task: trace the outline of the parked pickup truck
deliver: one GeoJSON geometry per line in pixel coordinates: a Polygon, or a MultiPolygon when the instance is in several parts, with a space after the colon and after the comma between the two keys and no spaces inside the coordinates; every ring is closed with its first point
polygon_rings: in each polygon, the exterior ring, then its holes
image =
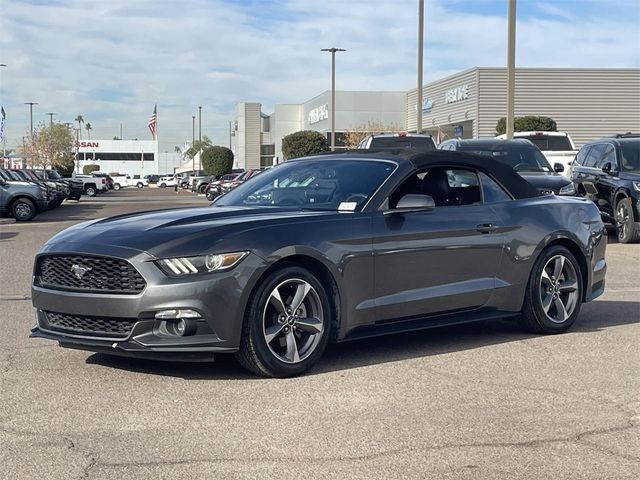
{"type": "MultiPolygon", "coordinates": [[[[550,164],[561,163],[564,167],[563,175],[568,176],[570,170],[569,167],[574,160],[578,151],[575,146],[569,134],[562,132],[540,131],[530,131],[526,132],[514,132],[514,138],[523,138],[529,140],[537,146],[542,152],[550,164]]],[[[495,137],[502,139],[506,138],[505,134],[495,137]]]]}
{"type": "Polygon", "coordinates": [[[141,178],[140,175],[112,175],[112,177],[114,184],[113,186],[114,190],[118,190],[122,188],[130,186],[134,186],[138,188],[142,188],[149,185],[149,182],[147,178],[141,178]]]}
{"type": "Polygon", "coordinates": [[[103,193],[107,191],[107,182],[105,177],[96,177],[89,175],[75,175],[73,178],[83,181],[83,193],[91,197],[95,196],[99,193],[103,193]]]}

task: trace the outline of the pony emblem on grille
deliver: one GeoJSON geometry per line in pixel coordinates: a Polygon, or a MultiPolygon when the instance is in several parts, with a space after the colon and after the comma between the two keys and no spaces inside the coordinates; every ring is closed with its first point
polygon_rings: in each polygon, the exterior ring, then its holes
{"type": "Polygon", "coordinates": [[[92,267],[86,267],[81,265],[75,264],[71,266],[71,271],[79,280],[83,278],[86,273],[92,270],[92,267]]]}

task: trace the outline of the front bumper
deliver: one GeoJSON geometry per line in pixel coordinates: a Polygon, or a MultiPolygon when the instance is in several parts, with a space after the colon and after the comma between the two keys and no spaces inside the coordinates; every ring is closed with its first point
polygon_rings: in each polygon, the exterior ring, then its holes
{"type": "MultiPolygon", "coordinates": [[[[32,285],[32,302],[36,310],[37,325],[32,329],[31,337],[56,340],[64,347],[142,358],[197,361],[213,359],[213,354],[238,351],[245,308],[251,287],[248,283],[255,272],[263,268],[263,260],[254,255],[249,255],[233,270],[221,273],[187,276],[183,278],[168,278],[153,262],[154,257],[142,251],[131,256],[131,252],[119,251],[120,255],[109,255],[128,260],[138,271],[146,281],[146,286],[142,292],[134,295],[116,294],[102,294],[54,290],[36,285],[32,285]],[[79,317],[88,321],[98,318],[117,321],[126,321],[133,325],[129,332],[124,335],[52,327],[45,312],[79,317]],[[161,310],[188,309],[197,311],[202,318],[194,321],[197,325],[196,333],[186,336],[168,334],[162,320],[155,320],[155,314],[161,310]]],[[[84,249],[83,254],[92,255],[96,253],[84,249]]],[[[70,249],[69,253],[79,255],[78,250],[70,249]]],[[[45,250],[42,254],[55,253],[45,250]]],[[[112,251],[120,247],[109,247],[112,251]]]]}

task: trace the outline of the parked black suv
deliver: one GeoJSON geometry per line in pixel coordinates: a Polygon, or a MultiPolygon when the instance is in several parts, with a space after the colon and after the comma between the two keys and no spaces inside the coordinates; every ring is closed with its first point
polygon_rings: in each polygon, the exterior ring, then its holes
{"type": "Polygon", "coordinates": [[[555,163],[553,169],[538,147],[528,140],[524,139],[516,139],[508,140],[490,138],[492,139],[470,139],[466,140],[458,139],[448,140],[440,144],[438,148],[442,150],[455,150],[473,153],[493,159],[510,166],[521,176],[536,187],[542,194],[575,195],[574,185],[569,178],[559,174],[564,171],[564,166],[560,163],[555,163]]]}
{"type": "Polygon", "coordinates": [[[571,168],[571,177],[579,194],[594,201],[600,210],[603,221],[616,227],[618,240],[622,243],[634,243],[640,241],[640,135],[624,134],[588,142],[580,149],[571,168]]]}

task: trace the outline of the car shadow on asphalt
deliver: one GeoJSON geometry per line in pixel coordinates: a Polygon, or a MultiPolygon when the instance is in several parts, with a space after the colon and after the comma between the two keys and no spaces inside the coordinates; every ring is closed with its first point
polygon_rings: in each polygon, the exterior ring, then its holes
{"type": "Polygon", "coordinates": [[[98,218],[99,217],[95,214],[105,206],[99,203],[90,203],[92,204],[83,203],[81,199],[80,201],[65,201],[62,205],[55,209],[42,212],[35,217],[32,221],[33,223],[52,222],[74,221],[89,220],[98,218]]]}
{"type": "MultiPolygon", "coordinates": [[[[365,339],[330,345],[318,365],[304,375],[315,375],[417,358],[440,355],[510,342],[515,342],[535,338],[545,338],[545,336],[523,332],[515,321],[493,320],[470,324],[430,329],[365,339]]],[[[97,354],[87,357],[87,363],[152,375],[172,376],[190,380],[215,380],[219,379],[254,380],[265,380],[244,371],[231,355],[217,355],[215,363],[184,363],[153,361],[97,354]]],[[[583,306],[577,322],[566,335],[571,335],[595,333],[607,328],[640,322],[640,302],[608,301],[596,301],[583,306]]]]}
{"type": "Polygon", "coordinates": [[[20,232],[9,231],[5,232],[0,231],[0,242],[9,240],[19,235],[20,232]]]}

